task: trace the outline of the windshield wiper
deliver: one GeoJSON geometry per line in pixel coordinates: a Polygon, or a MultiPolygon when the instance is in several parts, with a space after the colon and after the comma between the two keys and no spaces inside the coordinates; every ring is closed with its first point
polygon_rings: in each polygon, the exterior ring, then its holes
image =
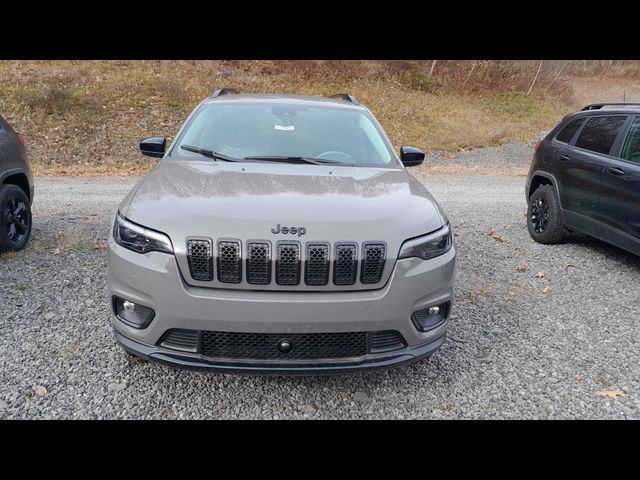
{"type": "Polygon", "coordinates": [[[188,145],[181,145],[180,148],[191,152],[197,153],[215,160],[220,160],[230,162],[236,162],[240,160],[236,158],[224,155],[205,148],[188,145]]]}
{"type": "Polygon", "coordinates": [[[328,164],[342,164],[336,161],[317,158],[310,157],[296,156],[250,156],[248,157],[244,157],[245,160],[257,160],[278,162],[291,163],[302,163],[319,165],[328,164]]]}

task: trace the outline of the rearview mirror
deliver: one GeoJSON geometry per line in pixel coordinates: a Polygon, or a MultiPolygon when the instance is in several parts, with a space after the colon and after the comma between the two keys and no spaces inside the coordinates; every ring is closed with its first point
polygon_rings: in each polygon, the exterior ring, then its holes
{"type": "Polygon", "coordinates": [[[166,142],[166,137],[149,137],[144,139],[140,143],[140,149],[142,154],[147,156],[159,158],[163,157],[165,152],[166,142]]]}
{"type": "Polygon", "coordinates": [[[417,148],[409,146],[402,146],[400,149],[400,158],[403,164],[407,167],[418,166],[422,164],[425,157],[425,153],[421,150],[417,148]]]}

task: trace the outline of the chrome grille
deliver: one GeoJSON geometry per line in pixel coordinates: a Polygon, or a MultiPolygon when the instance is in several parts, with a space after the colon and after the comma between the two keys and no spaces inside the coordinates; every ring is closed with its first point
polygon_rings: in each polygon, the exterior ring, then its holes
{"type": "Polygon", "coordinates": [[[206,281],[211,281],[213,278],[213,266],[211,250],[211,240],[187,240],[188,261],[191,275],[195,280],[206,281]]]}
{"type": "Polygon", "coordinates": [[[298,243],[278,243],[277,247],[278,255],[276,262],[276,283],[280,285],[298,285],[300,281],[300,270],[301,266],[300,257],[300,247],[298,243]]]}
{"type": "Polygon", "coordinates": [[[217,269],[218,273],[218,281],[225,283],[239,283],[241,280],[241,264],[240,243],[235,241],[219,241],[218,244],[217,269]]]}
{"type": "Polygon", "coordinates": [[[334,263],[334,283],[337,285],[354,285],[356,278],[357,261],[356,252],[356,246],[352,244],[340,244],[336,246],[336,257],[334,263]]]}
{"type": "Polygon", "coordinates": [[[308,285],[327,285],[329,276],[329,246],[325,244],[308,244],[307,247],[306,263],[305,268],[305,283],[308,285]]]}
{"type": "Polygon", "coordinates": [[[269,243],[257,242],[249,242],[247,248],[246,270],[247,282],[251,284],[264,285],[271,283],[271,248],[269,243]]]}
{"type": "Polygon", "coordinates": [[[376,283],[380,281],[384,267],[386,258],[385,255],[385,245],[381,244],[365,244],[363,248],[361,275],[361,283],[366,284],[376,283]]]}

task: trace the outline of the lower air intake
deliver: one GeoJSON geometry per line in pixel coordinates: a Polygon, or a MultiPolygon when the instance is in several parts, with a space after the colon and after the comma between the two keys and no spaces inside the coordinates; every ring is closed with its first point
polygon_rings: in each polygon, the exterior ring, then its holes
{"type": "Polygon", "coordinates": [[[198,343],[199,331],[195,330],[175,329],[167,331],[160,341],[160,345],[164,347],[189,352],[196,353],[198,349],[198,343]]]}
{"type": "Polygon", "coordinates": [[[406,345],[402,336],[398,331],[381,331],[379,332],[374,332],[370,333],[370,346],[369,344],[370,353],[381,353],[395,350],[406,347],[406,345]]]}
{"type": "Polygon", "coordinates": [[[324,333],[286,334],[224,332],[202,331],[201,354],[208,357],[246,359],[276,360],[297,359],[322,359],[358,357],[367,354],[367,332],[324,333]],[[286,340],[292,347],[290,351],[283,353],[279,347],[286,340]]]}

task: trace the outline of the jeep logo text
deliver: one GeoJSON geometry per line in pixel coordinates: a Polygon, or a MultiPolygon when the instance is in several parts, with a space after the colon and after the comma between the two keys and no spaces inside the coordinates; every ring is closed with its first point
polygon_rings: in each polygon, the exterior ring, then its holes
{"type": "Polygon", "coordinates": [[[305,235],[307,232],[306,228],[301,226],[295,227],[297,226],[286,227],[288,226],[282,226],[279,224],[277,224],[276,227],[271,228],[271,232],[274,234],[290,234],[300,236],[298,237],[305,235]]]}

